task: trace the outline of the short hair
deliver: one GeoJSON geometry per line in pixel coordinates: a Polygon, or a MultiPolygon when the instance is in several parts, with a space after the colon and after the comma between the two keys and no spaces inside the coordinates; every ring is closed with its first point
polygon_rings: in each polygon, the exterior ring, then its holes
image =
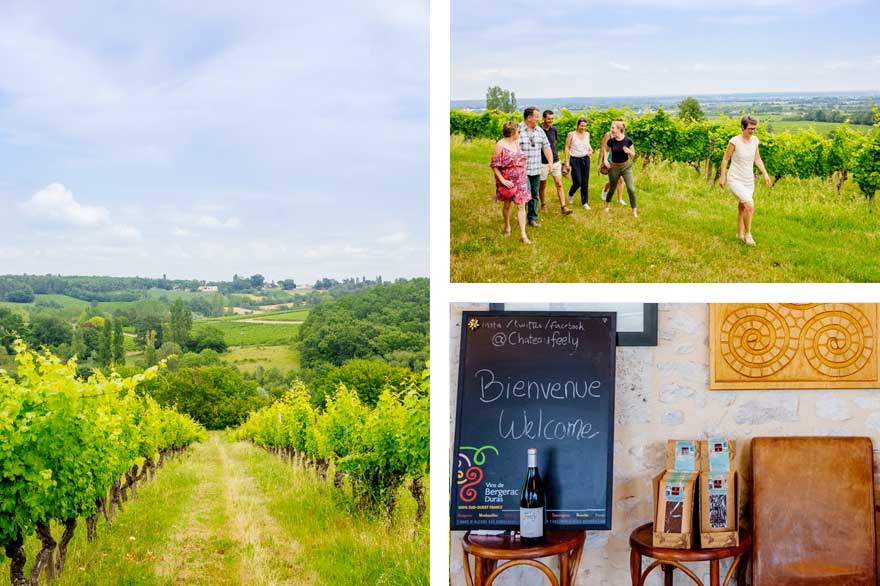
{"type": "Polygon", "coordinates": [[[523,113],[523,118],[525,119],[529,117],[534,113],[539,111],[540,110],[536,107],[534,106],[530,106],[526,108],[525,109],[523,113]]]}
{"type": "Polygon", "coordinates": [[[553,110],[548,110],[550,109],[543,111],[542,116],[542,118],[546,118],[548,114],[550,115],[554,114],[553,110]]]}
{"type": "Polygon", "coordinates": [[[584,116],[579,116],[577,120],[575,128],[579,127],[580,123],[583,122],[588,124],[588,121],[586,117],[584,116]]]}
{"type": "Polygon", "coordinates": [[[751,124],[757,125],[758,123],[757,119],[753,115],[747,114],[742,117],[741,122],[741,129],[745,129],[751,124]]]}
{"type": "Polygon", "coordinates": [[[503,136],[506,138],[514,135],[519,128],[519,124],[513,121],[508,121],[503,125],[502,130],[503,136]]]}

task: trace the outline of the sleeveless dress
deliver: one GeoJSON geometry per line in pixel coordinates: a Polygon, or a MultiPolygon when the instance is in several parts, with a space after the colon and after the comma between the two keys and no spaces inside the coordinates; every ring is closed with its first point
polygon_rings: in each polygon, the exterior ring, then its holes
{"type": "Polygon", "coordinates": [[[525,203],[531,200],[532,198],[525,170],[526,154],[522,152],[514,152],[503,146],[501,151],[491,159],[490,167],[499,169],[502,176],[514,185],[509,188],[504,186],[496,177],[496,193],[494,197],[494,201],[512,201],[517,204],[525,203]]]}
{"type": "Polygon", "coordinates": [[[741,135],[736,135],[729,140],[729,144],[733,144],[735,148],[731,158],[731,162],[727,177],[729,190],[743,203],[753,202],[754,184],[754,163],[758,145],[758,139],[755,135],[747,142],[743,140],[741,135]]]}

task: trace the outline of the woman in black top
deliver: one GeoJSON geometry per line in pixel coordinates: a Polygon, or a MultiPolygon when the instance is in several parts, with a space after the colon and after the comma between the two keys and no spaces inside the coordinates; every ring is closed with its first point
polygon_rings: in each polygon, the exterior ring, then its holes
{"type": "MultiPolygon", "coordinates": [[[[601,160],[606,162],[609,151],[611,155],[610,166],[608,174],[608,178],[610,186],[616,186],[618,181],[622,176],[627,189],[630,204],[634,217],[638,216],[631,157],[635,155],[633,141],[624,134],[625,128],[625,123],[621,121],[613,121],[611,129],[611,135],[603,146],[601,160]]],[[[610,210],[610,196],[605,207],[606,212],[610,210]]]]}

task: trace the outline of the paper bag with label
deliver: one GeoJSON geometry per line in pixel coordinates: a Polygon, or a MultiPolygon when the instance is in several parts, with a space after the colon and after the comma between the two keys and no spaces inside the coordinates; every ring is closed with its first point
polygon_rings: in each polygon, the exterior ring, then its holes
{"type": "Polygon", "coordinates": [[[737,484],[737,474],[734,469],[735,441],[721,438],[711,438],[701,443],[700,508],[700,544],[702,548],[715,548],[735,546],[739,543],[737,484]]]}
{"type": "Polygon", "coordinates": [[[693,545],[695,492],[697,486],[698,472],[667,470],[654,478],[655,511],[654,522],[653,545],[658,547],[688,549],[693,545]]]}

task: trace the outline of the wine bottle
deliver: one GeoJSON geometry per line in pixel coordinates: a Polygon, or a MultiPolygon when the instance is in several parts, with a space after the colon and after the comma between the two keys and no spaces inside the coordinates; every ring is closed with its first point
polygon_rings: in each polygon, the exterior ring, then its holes
{"type": "Polygon", "coordinates": [[[522,544],[536,544],[544,541],[544,509],[545,499],[544,488],[539,475],[537,464],[537,450],[533,448],[528,448],[528,471],[521,491],[520,510],[520,535],[522,544]]]}

